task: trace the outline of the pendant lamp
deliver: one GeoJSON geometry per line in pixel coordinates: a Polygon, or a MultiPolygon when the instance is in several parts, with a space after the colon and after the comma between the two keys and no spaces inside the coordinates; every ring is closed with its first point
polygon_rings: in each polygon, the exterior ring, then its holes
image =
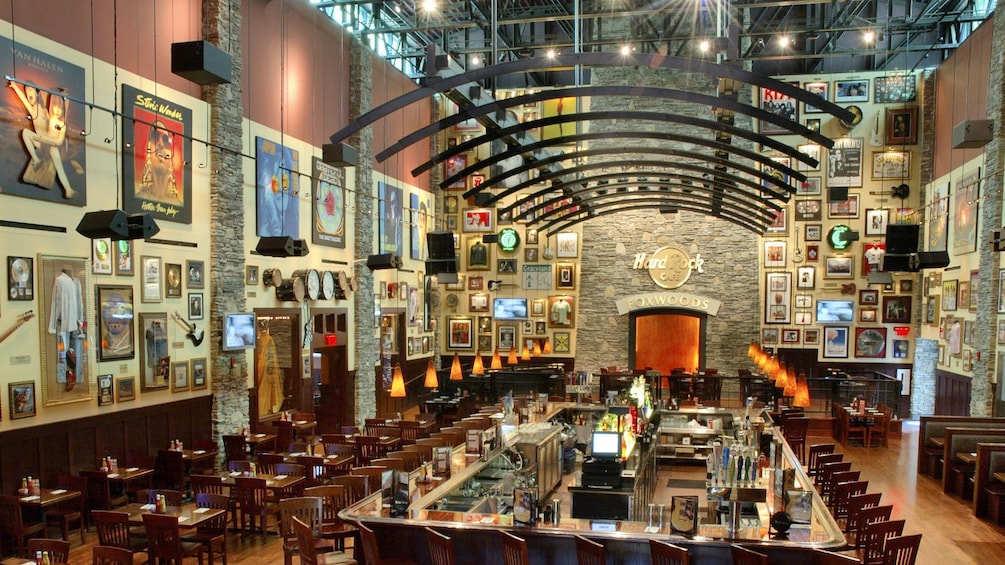
{"type": "Polygon", "coordinates": [[[553,350],[552,351],[552,346],[549,338],[547,337],[545,338],[544,339],[544,343],[543,348],[542,350],[543,354],[551,354],[553,350]]]}
{"type": "Polygon", "coordinates": [[[533,357],[537,358],[541,357],[542,353],[542,349],[539,340],[534,339],[534,345],[532,353],[533,357]]]}
{"type": "Polygon", "coordinates": [[[449,380],[454,381],[458,381],[463,380],[463,376],[462,372],[461,365],[458,354],[456,352],[452,362],[449,380]]]}
{"type": "Polygon", "coordinates": [[[405,386],[404,385],[403,376],[400,364],[396,364],[394,368],[390,394],[391,398],[402,398],[406,396],[405,386]]]}
{"type": "Polygon", "coordinates": [[[793,406],[805,408],[810,408],[810,400],[808,386],[808,382],[805,373],[801,372],[797,378],[797,386],[793,401],[793,406]]]}
{"type": "Polygon", "coordinates": [[[439,387],[438,378],[434,365],[432,357],[428,362],[426,371],[425,376],[424,387],[431,389],[435,389],[439,387]]]}
{"type": "Polygon", "coordinates": [[[512,365],[516,365],[518,362],[517,354],[515,346],[510,349],[507,360],[507,364],[512,365]]]}
{"type": "Polygon", "coordinates": [[[471,373],[472,375],[481,376],[485,374],[485,369],[483,360],[480,352],[476,352],[472,369],[471,373]]]}
{"type": "Polygon", "coordinates": [[[530,350],[525,343],[522,350],[521,355],[520,357],[522,361],[529,361],[531,358],[531,354],[530,350]]]}
{"type": "Polygon", "coordinates": [[[490,369],[494,370],[498,370],[503,368],[500,353],[497,347],[494,352],[491,360],[490,369]]]}

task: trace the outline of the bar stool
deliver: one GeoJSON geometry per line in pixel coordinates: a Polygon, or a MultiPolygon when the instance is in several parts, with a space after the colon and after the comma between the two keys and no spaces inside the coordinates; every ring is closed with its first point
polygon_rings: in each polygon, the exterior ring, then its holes
{"type": "Polygon", "coordinates": [[[811,479],[815,479],[819,471],[819,465],[818,460],[819,456],[835,453],[836,445],[828,442],[827,444],[814,444],[809,447],[809,451],[807,465],[807,474],[811,479]]]}
{"type": "Polygon", "coordinates": [[[382,558],[374,531],[362,523],[359,523],[359,530],[366,565],[416,565],[413,560],[402,558],[382,558]]]}
{"type": "Polygon", "coordinates": [[[769,565],[768,557],[765,555],[735,544],[730,544],[730,551],[733,565],[769,565]]]}
{"type": "Polygon", "coordinates": [[[603,545],[578,535],[575,538],[578,565],[605,565],[606,561],[605,554],[605,549],[603,545]]]}
{"type": "Polygon", "coordinates": [[[652,565],[689,565],[689,556],[688,549],[660,541],[651,539],[649,542],[652,565]]]}
{"type": "Polygon", "coordinates": [[[810,419],[805,417],[790,417],[786,419],[784,426],[784,435],[792,450],[797,456],[800,462],[806,462],[806,440],[810,419]]]}
{"type": "Polygon", "coordinates": [[[425,528],[429,545],[430,562],[434,565],[455,565],[455,554],[452,542],[450,538],[428,527],[425,528]]]}
{"type": "Polygon", "coordinates": [[[889,537],[884,545],[883,562],[884,565],[914,565],[917,557],[922,536],[921,534],[914,535],[889,537]]]}
{"type": "Polygon", "coordinates": [[[504,565],[529,565],[529,554],[526,542],[524,539],[513,535],[505,531],[500,531],[502,547],[503,561],[504,565]]]}

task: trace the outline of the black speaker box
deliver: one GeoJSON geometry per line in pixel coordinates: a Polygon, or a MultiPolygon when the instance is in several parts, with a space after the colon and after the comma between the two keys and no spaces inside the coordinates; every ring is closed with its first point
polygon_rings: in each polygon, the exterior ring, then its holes
{"type": "Polygon", "coordinates": [[[848,198],[848,189],[845,187],[835,188],[831,187],[833,188],[828,188],[828,202],[845,202],[848,198]]]}
{"type": "Polygon", "coordinates": [[[481,207],[488,206],[490,201],[493,197],[493,194],[485,192],[486,193],[481,192],[474,195],[474,202],[476,206],[481,207]]]}
{"type": "Polygon", "coordinates": [[[147,239],[159,233],[160,229],[156,222],[149,213],[141,213],[128,216],[128,227],[129,235],[128,239],[147,239]]]}
{"type": "Polygon", "coordinates": [[[121,210],[103,210],[84,214],[76,229],[78,233],[90,239],[109,238],[117,240],[130,239],[129,222],[126,213],[121,210]]]}
{"type": "Polygon", "coordinates": [[[288,236],[279,236],[275,237],[264,237],[260,238],[255,250],[261,255],[277,257],[286,257],[294,255],[294,240],[288,236]]]}
{"type": "Polygon", "coordinates": [[[942,268],[947,267],[950,263],[949,255],[947,251],[936,251],[932,252],[918,252],[918,270],[929,268],[942,268]]]}
{"type": "Polygon", "coordinates": [[[401,257],[392,253],[384,253],[382,254],[370,255],[367,259],[367,265],[370,270],[393,269],[399,269],[402,265],[401,257]]]}
{"type": "Polygon", "coordinates": [[[426,275],[435,275],[447,273],[457,273],[457,263],[456,259],[447,259],[443,260],[429,260],[425,261],[426,271],[426,275]]]}
{"type": "Polygon", "coordinates": [[[300,239],[293,240],[293,253],[290,255],[300,257],[305,256],[309,254],[309,247],[307,244],[306,240],[300,239]]]}
{"type": "Polygon", "coordinates": [[[920,229],[919,224],[888,224],[885,242],[886,254],[909,254],[918,252],[918,244],[920,229]]]}
{"type": "Polygon", "coordinates": [[[354,166],[358,164],[358,155],[355,148],[345,143],[337,144],[324,144],[322,147],[322,161],[327,164],[335,166],[344,167],[354,166]]]}
{"type": "Polygon", "coordinates": [[[456,255],[454,247],[454,236],[451,231],[438,230],[427,232],[426,239],[429,260],[455,260],[456,255]]]}
{"type": "Polygon", "coordinates": [[[912,259],[916,255],[908,254],[892,254],[888,252],[883,256],[883,272],[913,272],[912,263],[912,259]]]}
{"type": "Polygon", "coordinates": [[[200,40],[191,42],[172,43],[171,48],[171,72],[200,85],[209,85],[230,83],[232,78],[232,61],[230,55],[209,42],[200,40]]]}

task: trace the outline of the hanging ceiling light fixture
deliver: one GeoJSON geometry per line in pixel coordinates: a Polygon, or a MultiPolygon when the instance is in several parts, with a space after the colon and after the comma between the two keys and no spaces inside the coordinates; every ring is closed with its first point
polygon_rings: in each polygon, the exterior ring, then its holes
{"type": "Polygon", "coordinates": [[[543,354],[551,354],[553,350],[552,351],[552,346],[550,340],[550,338],[546,337],[543,339],[544,342],[542,350],[543,354]]]}
{"type": "Polygon", "coordinates": [[[512,365],[516,365],[518,362],[517,352],[514,346],[510,348],[510,350],[507,359],[507,364],[512,365]]]}
{"type": "Polygon", "coordinates": [[[428,362],[426,371],[425,376],[424,387],[431,389],[435,389],[439,387],[438,381],[438,377],[434,365],[433,360],[431,357],[428,362]]]}
{"type": "Polygon", "coordinates": [[[459,381],[463,380],[463,376],[459,357],[457,353],[455,353],[452,363],[451,368],[449,380],[454,381],[459,381]]]}
{"type": "Polygon", "coordinates": [[[490,369],[494,370],[498,370],[503,368],[500,354],[498,348],[496,348],[493,355],[491,360],[490,369]]]}
{"type": "Polygon", "coordinates": [[[395,364],[390,393],[391,398],[402,398],[406,396],[406,394],[402,372],[400,364],[395,364]]]}
{"type": "Polygon", "coordinates": [[[485,369],[483,360],[480,352],[476,352],[471,373],[472,375],[481,376],[485,375],[485,369]]]}

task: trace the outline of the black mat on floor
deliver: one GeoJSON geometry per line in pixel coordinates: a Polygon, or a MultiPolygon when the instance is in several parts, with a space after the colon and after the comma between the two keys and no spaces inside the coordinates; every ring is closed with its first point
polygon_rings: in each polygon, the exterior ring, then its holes
{"type": "Polygon", "coordinates": [[[706,481],[704,480],[670,479],[667,484],[667,488],[696,489],[704,489],[706,486],[706,481]]]}

